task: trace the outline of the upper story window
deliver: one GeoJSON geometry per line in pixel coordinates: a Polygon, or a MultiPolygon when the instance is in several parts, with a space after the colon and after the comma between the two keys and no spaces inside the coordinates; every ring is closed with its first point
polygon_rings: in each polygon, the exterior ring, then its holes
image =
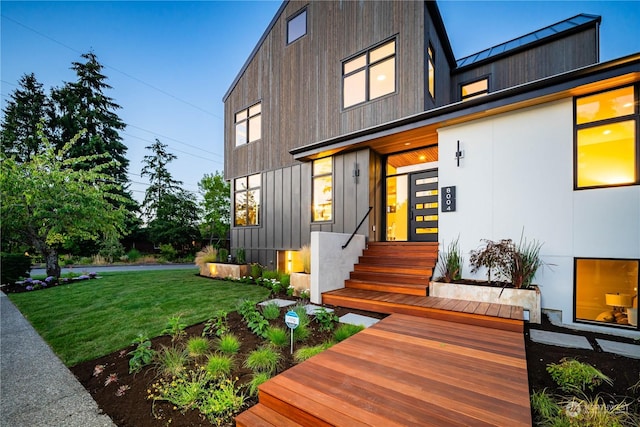
{"type": "Polygon", "coordinates": [[[259,102],[246,109],[240,111],[235,114],[236,147],[251,142],[261,139],[261,102],[259,102]]]}
{"type": "Polygon", "coordinates": [[[343,107],[346,108],[364,102],[369,101],[394,92],[396,87],[395,77],[396,59],[396,41],[392,40],[369,50],[343,62],[343,107]]]}
{"type": "Polygon", "coordinates": [[[466,100],[480,96],[486,95],[489,90],[489,83],[488,78],[484,78],[470,83],[465,84],[461,86],[461,99],[466,100]]]}
{"type": "Polygon", "coordinates": [[[234,226],[238,227],[245,226],[252,226],[259,225],[261,174],[255,174],[249,176],[241,177],[234,180],[234,226]]]}
{"type": "Polygon", "coordinates": [[[307,34],[307,12],[306,8],[305,8],[292,17],[287,21],[287,44],[291,43],[307,34]]]}
{"type": "Polygon", "coordinates": [[[312,213],[313,221],[330,221],[332,217],[332,157],[327,157],[313,161],[312,171],[313,211],[312,213]]]}
{"type": "Polygon", "coordinates": [[[429,93],[431,97],[435,99],[435,57],[433,48],[430,42],[427,49],[427,56],[428,80],[427,84],[429,93]]]}
{"type": "Polygon", "coordinates": [[[575,189],[634,184],[640,183],[638,159],[639,142],[637,133],[639,120],[637,86],[629,86],[575,99],[575,173],[575,189]]]}

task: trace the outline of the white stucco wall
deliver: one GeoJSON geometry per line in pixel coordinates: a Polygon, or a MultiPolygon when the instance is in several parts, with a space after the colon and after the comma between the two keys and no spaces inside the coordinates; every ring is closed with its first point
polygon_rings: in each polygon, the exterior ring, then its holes
{"type": "Polygon", "coordinates": [[[346,248],[342,249],[343,245],[349,240],[350,234],[313,231],[311,235],[311,292],[310,299],[313,304],[322,304],[322,293],[344,287],[344,281],[349,278],[349,274],[354,268],[354,264],[358,262],[358,257],[361,256],[366,244],[366,239],[364,235],[356,234],[346,248]]]}
{"type": "Polygon", "coordinates": [[[561,310],[563,323],[573,324],[574,257],[640,258],[640,186],[573,191],[573,122],[572,99],[563,100],[445,128],[439,129],[439,187],[456,186],[456,212],[439,214],[439,241],[446,246],[458,236],[466,259],[463,277],[472,277],[468,263],[468,251],[478,248],[481,239],[497,240],[510,237],[517,242],[523,230],[525,237],[543,242],[541,253],[545,262],[553,265],[540,271],[535,280],[541,287],[543,309],[561,310]],[[465,152],[460,167],[456,167],[455,154],[457,140],[465,152]]]}

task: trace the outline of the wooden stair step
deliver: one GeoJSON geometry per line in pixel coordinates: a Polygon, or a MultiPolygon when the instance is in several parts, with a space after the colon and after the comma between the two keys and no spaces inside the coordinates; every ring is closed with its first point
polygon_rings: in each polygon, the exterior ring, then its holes
{"type": "Polygon", "coordinates": [[[432,277],[432,268],[420,266],[405,266],[383,265],[356,264],[354,267],[354,272],[369,272],[389,274],[398,274],[416,276],[421,276],[432,277]]]}
{"type": "Polygon", "coordinates": [[[304,425],[298,423],[284,415],[277,412],[260,403],[258,403],[242,413],[235,418],[236,423],[236,427],[299,427],[304,425]]]}
{"type": "Polygon", "coordinates": [[[345,287],[349,288],[390,292],[409,295],[426,296],[428,291],[429,284],[411,284],[401,283],[403,284],[375,281],[366,281],[354,279],[347,279],[345,282],[345,287]]]}
{"type": "Polygon", "coordinates": [[[439,242],[413,242],[395,241],[387,242],[369,242],[367,246],[369,248],[373,248],[386,247],[395,249],[399,248],[408,249],[415,249],[417,248],[422,249],[429,248],[433,248],[437,249],[439,246],[439,242]]]}
{"type": "Polygon", "coordinates": [[[431,274],[416,275],[392,273],[383,274],[379,272],[363,271],[354,271],[350,273],[350,279],[366,281],[384,281],[390,283],[428,285],[430,281],[431,274]]]}
{"type": "Polygon", "coordinates": [[[370,248],[363,250],[363,255],[387,256],[392,257],[429,257],[433,258],[437,257],[438,250],[432,249],[414,249],[406,251],[407,250],[393,250],[389,248],[370,248]]]}
{"type": "Polygon", "coordinates": [[[435,258],[419,257],[396,257],[363,255],[358,258],[358,264],[377,265],[406,265],[411,266],[415,265],[433,267],[435,266],[436,262],[435,258]]]}

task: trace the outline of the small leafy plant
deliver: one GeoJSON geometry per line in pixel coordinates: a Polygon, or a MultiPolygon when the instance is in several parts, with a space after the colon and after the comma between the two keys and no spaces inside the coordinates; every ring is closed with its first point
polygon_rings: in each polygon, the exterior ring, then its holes
{"type": "Polygon", "coordinates": [[[583,391],[587,388],[592,391],[604,382],[608,384],[612,384],[612,380],[596,368],[588,364],[580,362],[574,359],[563,358],[559,364],[549,364],[546,369],[550,374],[553,379],[563,391],[568,392],[583,391]]]}
{"type": "Polygon", "coordinates": [[[258,392],[258,387],[265,382],[270,379],[272,375],[267,372],[254,372],[251,380],[249,384],[249,392],[250,396],[257,396],[258,392]]]}
{"type": "Polygon", "coordinates": [[[306,289],[302,290],[301,290],[299,295],[301,299],[306,300],[307,300],[310,298],[310,294],[311,294],[310,290],[306,289]]]}
{"type": "Polygon", "coordinates": [[[336,323],[339,322],[339,317],[333,312],[328,311],[324,306],[315,311],[315,320],[319,325],[319,331],[330,331],[334,329],[336,323]]]}
{"type": "Polygon", "coordinates": [[[151,363],[156,352],[151,347],[151,341],[144,335],[140,334],[132,343],[137,346],[134,350],[128,353],[132,357],[129,361],[129,373],[137,373],[145,366],[151,363]]]}
{"type": "Polygon", "coordinates": [[[265,337],[266,331],[269,326],[269,322],[264,318],[260,312],[256,310],[249,314],[245,319],[247,326],[252,332],[260,337],[265,337]]]}
{"type": "Polygon", "coordinates": [[[229,328],[227,322],[228,313],[223,310],[218,310],[214,316],[214,317],[206,321],[203,329],[202,336],[211,336],[214,334],[219,337],[229,332],[229,328]]]}
{"type": "Polygon", "coordinates": [[[185,329],[186,325],[182,320],[180,315],[176,315],[178,316],[173,316],[169,318],[165,327],[162,333],[171,335],[173,342],[185,336],[186,334],[185,329]]]}
{"type": "Polygon", "coordinates": [[[219,262],[223,263],[227,263],[228,261],[229,251],[225,248],[220,248],[218,251],[218,256],[219,262]]]}

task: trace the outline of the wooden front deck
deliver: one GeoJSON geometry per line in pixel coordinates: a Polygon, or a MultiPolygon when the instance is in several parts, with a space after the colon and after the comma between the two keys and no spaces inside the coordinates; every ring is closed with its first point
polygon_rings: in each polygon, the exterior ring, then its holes
{"type": "Polygon", "coordinates": [[[345,307],[390,314],[398,313],[431,318],[507,330],[522,333],[524,329],[524,315],[522,307],[502,304],[496,304],[444,298],[400,294],[393,292],[385,292],[348,288],[344,288],[323,293],[322,298],[323,304],[345,307]]]}
{"type": "Polygon", "coordinates": [[[522,333],[430,318],[422,318],[401,314],[393,314],[373,326],[273,378],[260,386],[259,403],[236,418],[237,426],[489,426],[531,426],[531,421],[524,337],[522,333]]]}

